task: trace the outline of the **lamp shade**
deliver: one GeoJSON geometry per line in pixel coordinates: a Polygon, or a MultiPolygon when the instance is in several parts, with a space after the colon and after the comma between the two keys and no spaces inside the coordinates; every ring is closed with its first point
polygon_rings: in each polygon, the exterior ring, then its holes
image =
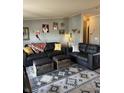
{"type": "Polygon", "coordinates": [[[69,42],[70,36],[70,34],[65,34],[65,39],[68,43],[69,42]]]}

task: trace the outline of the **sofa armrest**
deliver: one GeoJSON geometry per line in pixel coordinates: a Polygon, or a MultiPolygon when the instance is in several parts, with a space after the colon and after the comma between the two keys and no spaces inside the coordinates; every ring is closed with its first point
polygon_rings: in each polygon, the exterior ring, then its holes
{"type": "Polygon", "coordinates": [[[25,66],[26,61],[27,57],[27,55],[23,50],[23,65],[25,66]]]}
{"type": "Polygon", "coordinates": [[[92,54],[88,54],[88,57],[91,57],[100,56],[100,53],[96,53],[92,54]]]}
{"type": "Polygon", "coordinates": [[[91,67],[91,69],[95,69],[99,67],[100,65],[100,53],[97,53],[93,54],[88,54],[88,59],[89,67],[91,67]]]}
{"type": "Polygon", "coordinates": [[[96,53],[91,55],[96,56],[100,55],[100,53],[96,53]]]}

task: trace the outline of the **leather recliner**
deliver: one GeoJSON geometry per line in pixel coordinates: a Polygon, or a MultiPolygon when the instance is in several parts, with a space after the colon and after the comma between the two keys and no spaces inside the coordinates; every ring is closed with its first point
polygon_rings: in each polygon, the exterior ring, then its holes
{"type": "Polygon", "coordinates": [[[100,46],[98,45],[93,44],[89,44],[79,43],[78,47],[79,45],[79,52],[74,52],[70,53],[71,59],[76,62],[82,65],[87,67],[92,70],[96,69],[100,67],[100,46]]]}

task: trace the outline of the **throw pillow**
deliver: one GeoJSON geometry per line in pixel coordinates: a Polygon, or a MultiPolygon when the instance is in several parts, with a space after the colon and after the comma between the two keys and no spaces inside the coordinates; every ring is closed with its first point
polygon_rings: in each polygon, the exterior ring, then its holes
{"type": "Polygon", "coordinates": [[[45,43],[34,43],[30,44],[30,46],[35,53],[39,53],[44,52],[44,47],[45,49],[46,45],[45,43]]]}
{"type": "Polygon", "coordinates": [[[35,46],[39,51],[43,52],[46,46],[46,44],[44,43],[37,43],[39,44],[35,44],[35,46]]]}
{"type": "Polygon", "coordinates": [[[32,47],[25,47],[23,48],[25,52],[29,55],[33,54],[33,52],[31,48],[32,47]]]}
{"type": "Polygon", "coordinates": [[[40,53],[40,51],[33,45],[35,44],[30,44],[29,46],[31,47],[35,54],[36,53],[40,53]]]}
{"type": "Polygon", "coordinates": [[[61,44],[55,44],[55,46],[54,50],[58,50],[61,51],[61,44]]]}
{"type": "Polygon", "coordinates": [[[79,52],[79,50],[78,46],[76,46],[72,45],[73,51],[74,52],[79,52]]]}

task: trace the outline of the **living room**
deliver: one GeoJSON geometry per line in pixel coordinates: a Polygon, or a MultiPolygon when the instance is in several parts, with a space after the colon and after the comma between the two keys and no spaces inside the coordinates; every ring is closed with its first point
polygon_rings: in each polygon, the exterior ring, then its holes
{"type": "Polygon", "coordinates": [[[50,0],[41,0],[39,1],[27,0],[22,4],[24,4],[23,9],[23,62],[24,73],[23,83],[24,93],[68,93],[66,92],[73,93],[99,93],[100,87],[100,78],[99,80],[100,72],[100,1],[98,0],[56,0],[54,2],[50,0]],[[89,84],[92,82],[96,82],[91,85],[89,84]],[[60,84],[63,83],[63,86],[60,84]]]}
{"type": "Polygon", "coordinates": [[[124,69],[124,42],[123,44],[124,36],[124,25],[123,27],[124,14],[122,10],[124,9],[124,0],[1,0],[0,7],[1,12],[0,19],[1,26],[0,27],[1,32],[0,37],[0,55],[1,53],[0,62],[0,86],[1,84],[0,92],[3,93],[124,93],[123,85],[124,83],[124,77],[123,73],[124,69]]]}

